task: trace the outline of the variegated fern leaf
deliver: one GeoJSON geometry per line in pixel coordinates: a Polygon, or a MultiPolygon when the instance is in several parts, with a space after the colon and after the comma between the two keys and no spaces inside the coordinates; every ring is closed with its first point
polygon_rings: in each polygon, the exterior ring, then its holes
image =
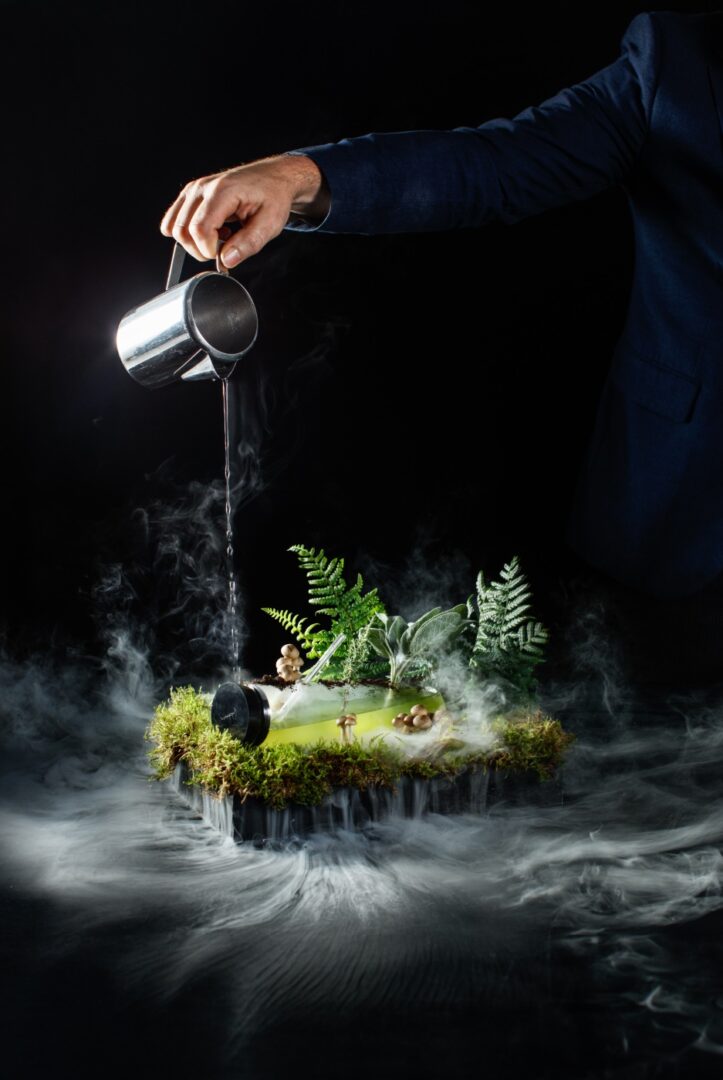
{"type": "Polygon", "coordinates": [[[530,616],[531,592],[518,560],[516,555],[501,571],[500,580],[486,583],[481,571],[478,576],[476,586],[478,617],[477,630],[469,666],[485,677],[495,674],[500,674],[526,693],[534,689],[533,668],[543,660],[543,647],[548,639],[548,630],[530,616]]]}

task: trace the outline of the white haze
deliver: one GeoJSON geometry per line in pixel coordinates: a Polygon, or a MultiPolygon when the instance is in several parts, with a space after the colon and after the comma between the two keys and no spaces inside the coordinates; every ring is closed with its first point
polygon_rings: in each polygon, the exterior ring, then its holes
{"type": "MultiPolygon", "coordinates": [[[[570,635],[568,682],[546,683],[541,704],[578,736],[564,769],[564,800],[548,806],[495,804],[487,814],[388,820],[361,832],[322,833],[274,850],[235,844],[199,817],[170,786],[150,782],[144,730],[170,679],[186,682],[186,665],[222,672],[226,626],[220,486],[192,485],[184,498],[157,502],[135,516],[152,549],[150,572],[169,585],[173,603],[143,594],[144,572],[117,565],[107,568],[94,594],[107,651],[104,665],[77,658],[51,670],[40,656],[34,663],[0,662],[0,712],[5,736],[0,778],[0,836],[6,896],[22,908],[45,905],[22,969],[39,987],[62,959],[88,965],[88,940],[95,941],[93,958],[129,1009],[171,1010],[190,993],[208,1020],[206,1080],[217,1077],[298,1075],[300,1055],[315,1062],[316,1043],[300,1050],[284,1035],[298,1022],[313,1033],[323,1019],[343,1033],[343,1055],[334,1068],[348,1077],[368,1074],[375,1031],[383,1029],[387,1055],[378,1075],[440,1075],[476,1024],[484,1030],[473,1068],[500,1076],[525,1039],[542,1053],[532,1077],[657,1077],[668,1064],[696,1077],[704,1067],[723,1068],[723,998],[718,950],[723,902],[723,689],[644,700],[627,685],[619,648],[605,636],[603,610],[594,603],[576,612],[570,635]],[[566,1050],[587,1011],[596,1017],[593,1054],[609,1056],[608,1072],[589,1060],[578,1070],[566,1050]],[[183,626],[182,648],[162,655],[157,647],[159,623],[171,618],[183,626]],[[517,1011],[525,1019],[518,1036],[508,1018],[517,1011]],[[348,1043],[356,1017],[362,1041],[348,1043]]],[[[395,586],[398,609],[409,617],[450,598],[438,596],[440,568],[426,577],[413,559],[409,576],[395,586]]],[[[235,507],[260,488],[263,414],[236,461],[235,507]]],[[[491,689],[472,704],[480,729],[498,700],[491,689]]],[[[469,577],[467,564],[444,567],[444,590],[469,577]]],[[[367,585],[385,583],[365,566],[367,585]]]]}
{"type": "Polygon", "coordinates": [[[106,672],[76,667],[57,672],[3,663],[0,689],[6,732],[2,793],[2,846],[7,878],[16,889],[55,901],[48,937],[54,950],[70,955],[93,927],[111,928],[136,920],[140,928],[114,962],[113,976],[130,1000],[169,1003],[190,984],[213,974],[227,989],[220,1053],[226,1063],[296,1010],[360,1010],[367,1001],[439,1000],[447,1011],[468,1002],[480,972],[502,951],[512,967],[543,943],[550,965],[583,960],[597,995],[619,1024],[618,1049],[631,1063],[651,1053],[719,1055],[723,1047],[716,975],[666,937],[666,930],[717,913],[723,905],[722,804],[723,695],[680,695],[647,707],[578,653],[570,661],[586,668],[586,679],[547,687],[544,705],[578,732],[565,769],[563,804],[543,807],[497,806],[483,816],[430,817],[376,824],[371,832],[322,834],[275,851],[236,845],[203,822],[170,788],[149,782],[143,733],[158,693],[145,653],[119,634],[112,643],[106,672]],[[413,986],[404,981],[411,967],[416,973],[413,986]]]}

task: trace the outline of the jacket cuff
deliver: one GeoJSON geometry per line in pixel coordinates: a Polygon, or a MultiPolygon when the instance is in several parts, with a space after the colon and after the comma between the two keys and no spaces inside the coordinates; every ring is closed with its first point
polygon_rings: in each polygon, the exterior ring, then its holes
{"type": "Polygon", "coordinates": [[[316,163],[323,175],[330,193],[329,206],[325,215],[319,221],[298,212],[292,212],[284,228],[291,231],[308,232],[313,232],[324,229],[331,217],[333,202],[333,198],[326,170],[322,166],[320,158],[316,152],[334,144],[330,144],[298,149],[286,152],[283,156],[303,156],[308,157],[316,163]]]}

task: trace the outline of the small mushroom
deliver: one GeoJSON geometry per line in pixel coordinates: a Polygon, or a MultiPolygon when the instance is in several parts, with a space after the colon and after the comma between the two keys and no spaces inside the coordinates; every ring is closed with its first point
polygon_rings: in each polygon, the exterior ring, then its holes
{"type": "Polygon", "coordinates": [[[393,726],[398,728],[404,726],[405,717],[405,713],[399,713],[393,718],[392,722],[393,726]]]}
{"type": "Polygon", "coordinates": [[[426,707],[420,703],[416,703],[410,710],[410,714],[413,716],[429,714],[426,707]]]}
{"type": "Polygon", "coordinates": [[[413,719],[413,725],[416,729],[425,730],[432,727],[433,721],[429,715],[421,714],[417,714],[413,719]]]}
{"type": "Polygon", "coordinates": [[[341,741],[345,743],[350,743],[353,739],[353,734],[352,730],[353,726],[357,724],[357,717],[353,714],[347,714],[339,717],[336,721],[336,726],[340,728],[341,741]]]}
{"type": "Polygon", "coordinates": [[[299,678],[300,672],[304,662],[297,647],[291,643],[287,643],[281,647],[281,655],[276,662],[276,667],[277,673],[285,682],[295,682],[299,678]]]}
{"type": "Polygon", "coordinates": [[[276,667],[277,673],[281,679],[287,682],[296,682],[300,676],[300,672],[283,657],[277,661],[276,667]]]}

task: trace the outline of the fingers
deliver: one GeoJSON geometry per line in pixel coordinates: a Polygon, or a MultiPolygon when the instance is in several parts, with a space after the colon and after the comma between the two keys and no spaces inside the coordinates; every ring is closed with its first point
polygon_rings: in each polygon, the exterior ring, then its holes
{"type": "Polygon", "coordinates": [[[219,239],[226,239],[231,233],[224,223],[243,216],[245,212],[239,205],[238,195],[214,178],[205,178],[187,185],[166,212],[161,222],[160,229],[163,234],[174,238],[190,254],[199,261],[216,258],[219,239]]]}
{"type": "Polygon", "coordinates": [[[280,213],[279,208],[264,204],[248,215],[242,226],[223,246],[220,253],[221,260],[226,268],[231,268],[258,252],[272,239],[280,233],[288,217],[286,212],[280,213]]]}
{"type": "Polygon", "coordinates": [[[178,211],[171,232],[173,238],[180,244],[195,258],[200,261],[204,261],[209,257],[199,248],[189,228],[190,224],[202,201],[201,196],[194,192],[189,194],[178,211]]]}
{"type": "Polygon", "coordinates": [[[214,181],[204,187],[201,200],[196,204],[188,222],[187,229],[191,239],[198,250],[204,253],[204,258],[216,258],[220,234],[225,222],[235,219],[242,220],[250,210],[240,202],[238,193],[228,187],[214,181]]]}
{"type": "Polygon", "coordinates": [[[198,261],[215,259],[220,240],[223,244],[221,255],[223,264],[230,269],[259,251],[270,240],[280,233],[287,221],[295,188],[285,176],[279,175],[277,165],[272,159],[199,179],[188,184],[165,213],[160,226],[162,233],[173,238],[198,261]],[[230,238],[226,223],[237,221],[242,227],[230,238]]]}
{"type": "Polygon", "coordinates": [[[172,230],[175,219],[179,210],[182,205],[185,198],[185,187],[166,212],[160,223],[160,230],[163,235],[170,237],[172,234],[172,230]]]}
{"type": "Polygon", "coordinates": [[[201,201],[202,196],[197,181],[186,186],[166,212],[161,222],[160,229],[164,235],[173,237],[186,251],[199,261],[203,261],[209,257],[200,251],[188,230],[189,223],[196,209],[201,201]]]}

